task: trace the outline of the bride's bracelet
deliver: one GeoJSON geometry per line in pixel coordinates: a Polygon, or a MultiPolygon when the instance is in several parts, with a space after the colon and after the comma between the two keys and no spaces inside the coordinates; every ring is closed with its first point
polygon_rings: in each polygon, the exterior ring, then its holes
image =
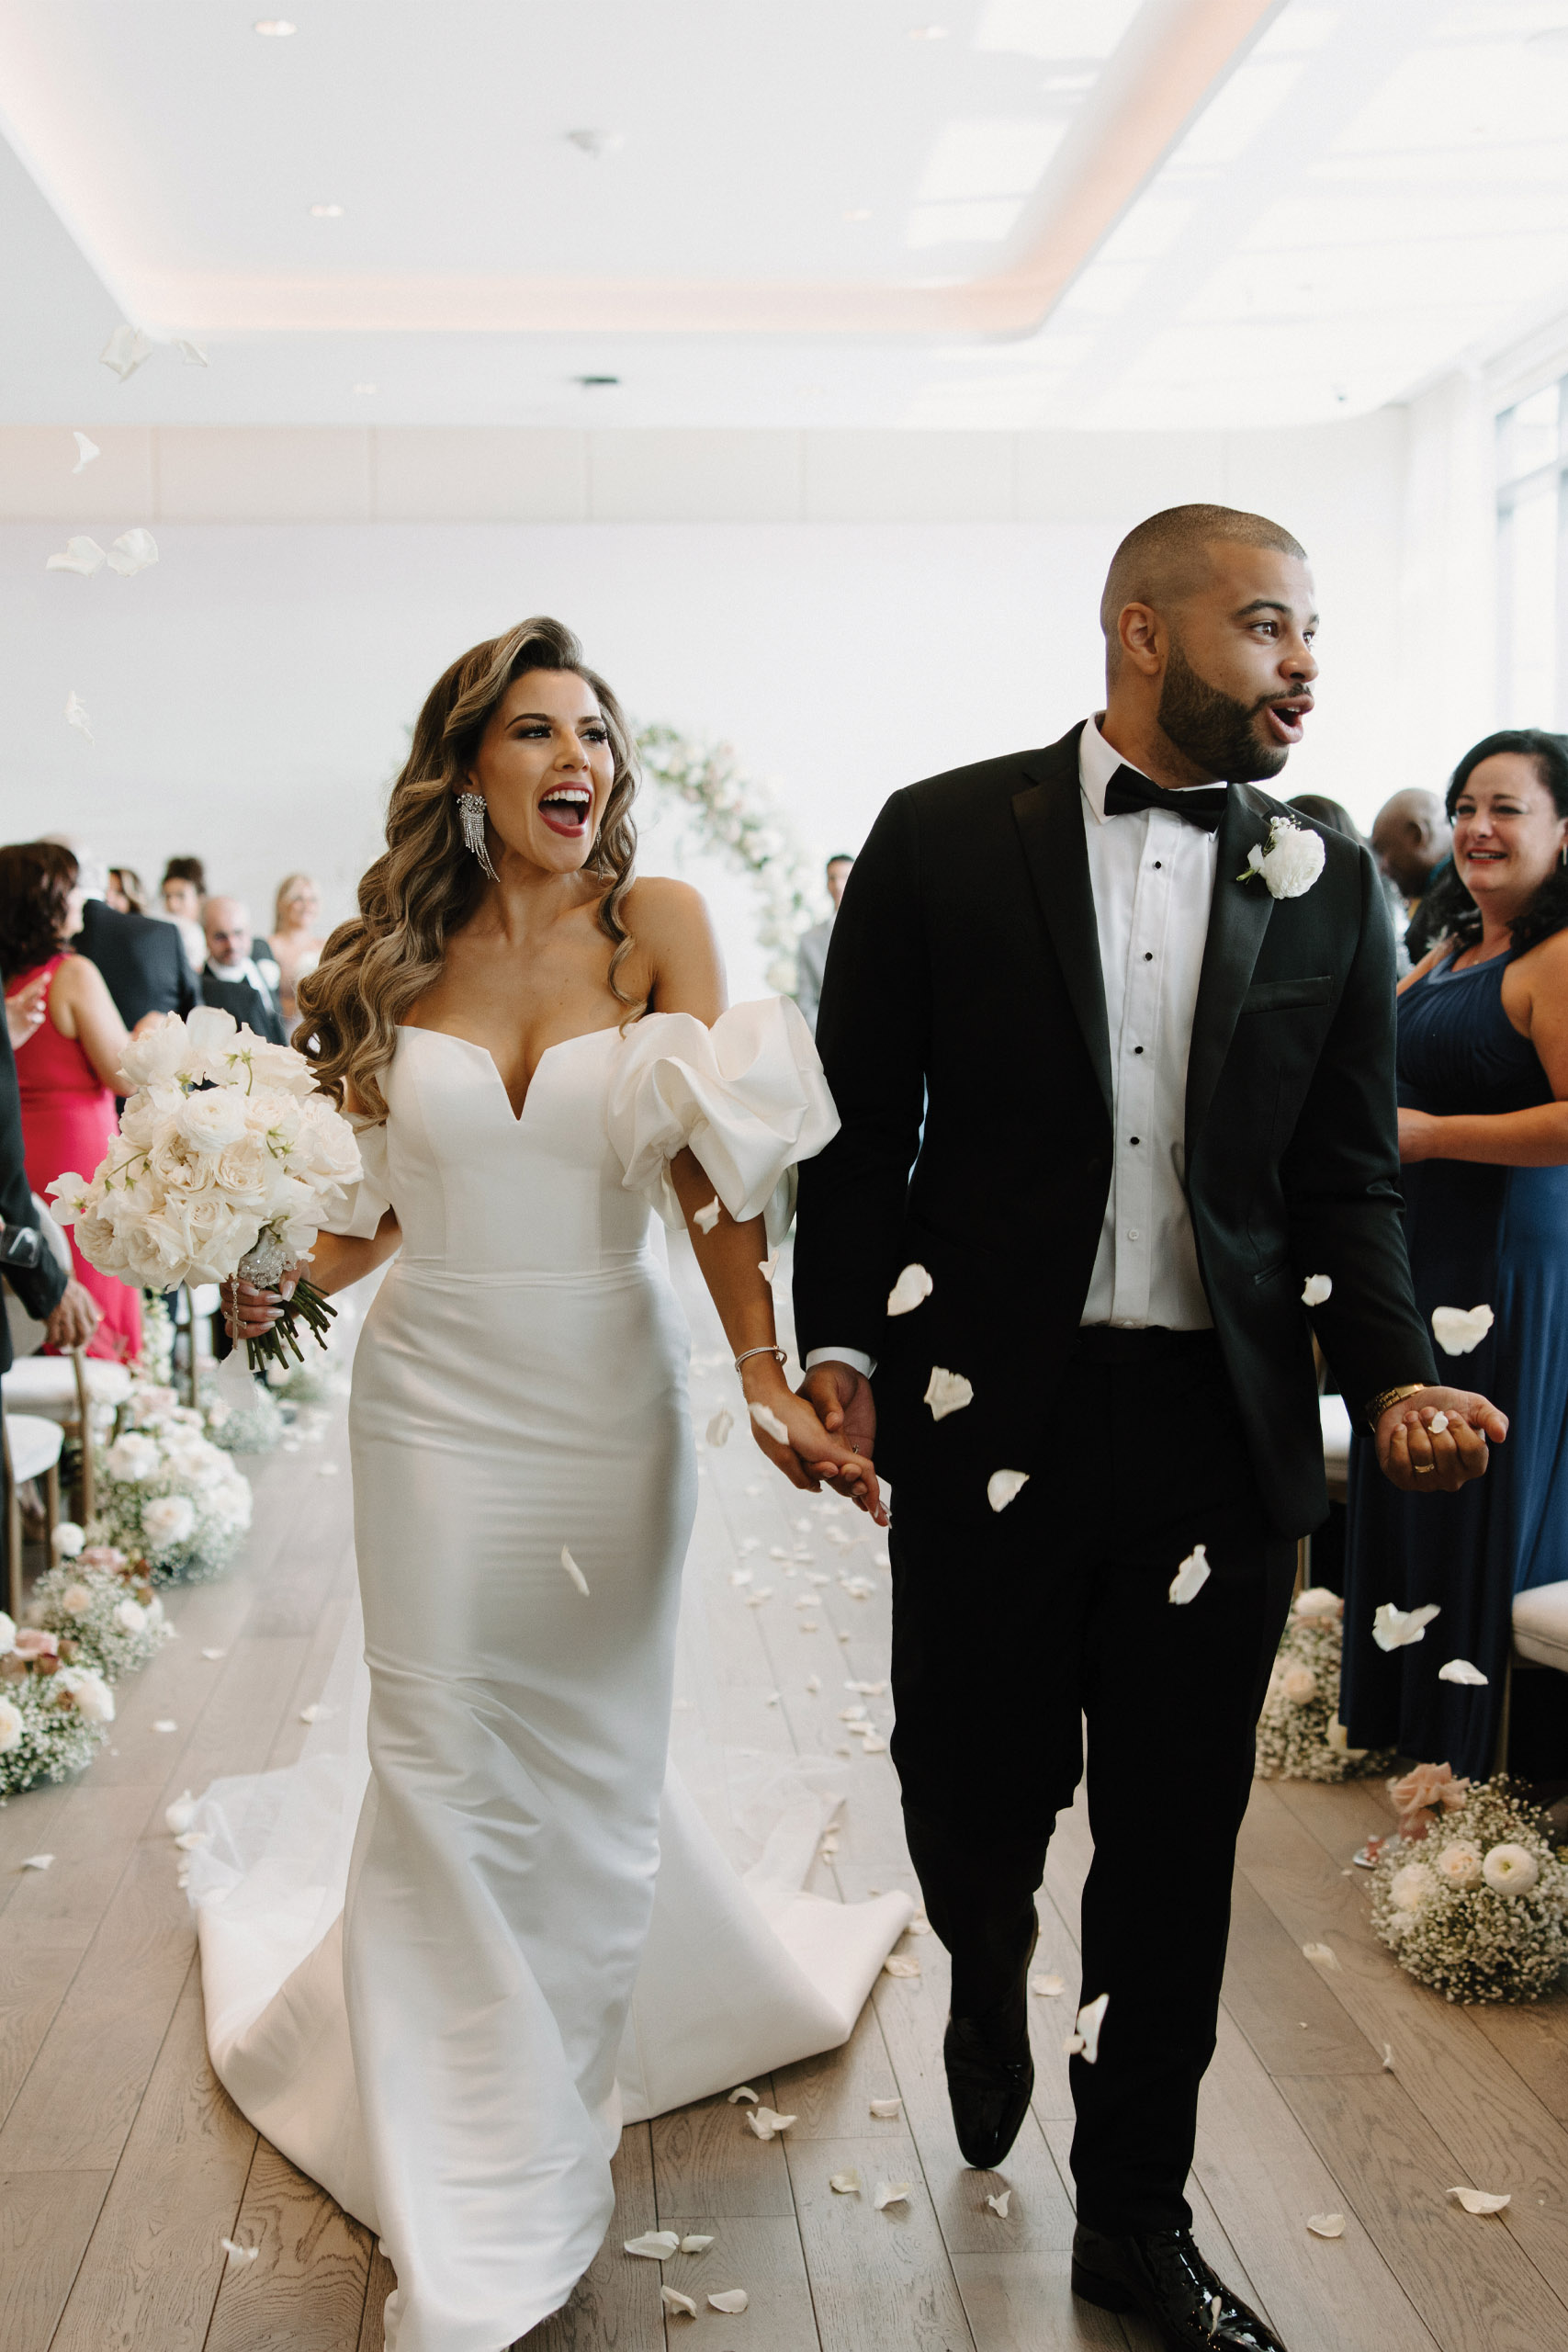
{"type": "Polygon", "coordinates": [[[751,1358],[762,1355],[772,1355],[782,1367],[786,1361],[785,1351],[774,1344],[756,1347],[744,1351],[734,1359],[734,1367],[739,1376],[744,1363],[751,1358]]]}

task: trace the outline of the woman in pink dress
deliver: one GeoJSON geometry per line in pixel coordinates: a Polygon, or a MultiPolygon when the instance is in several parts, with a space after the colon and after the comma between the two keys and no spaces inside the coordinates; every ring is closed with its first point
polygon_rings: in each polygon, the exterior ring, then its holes
{"type": "MultiPolygon", "coordinates": [[[[42,994],[46,1017],[17,1051],[27,1176],[32,1193],[44,1197],[52,1180],[72,1170],[90,1175],[102,1161],[116,1130],[115,1088],[128,1035],[101,976],[90,960],[69,952],[67,942],[80,926],[82,899],[75,855],[60,844],[41,842],[0,848],[0,977],[8,1001],[25,992],[42,994]]],[[[92,1355],[130,1361],[141,1349],[141,1306],[139,1291],[89,1266],[71,1240],[74,1274],[98,1303],[102,1317],[86,1351],[92,1355]]]]}

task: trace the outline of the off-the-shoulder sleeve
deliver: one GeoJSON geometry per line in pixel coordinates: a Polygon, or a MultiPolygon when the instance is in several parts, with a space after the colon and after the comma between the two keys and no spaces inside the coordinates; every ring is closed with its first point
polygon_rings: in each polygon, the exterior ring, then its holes
{"type": "Polygon", "coordinates": [[[384,1214],[391,1205],[388,1160],[388,1129],[386,1122],[364,1125],[355,1122],[363,1173],[355,1183],[344,1187],[347,1207],[333,1216],[328,1230],[346,1238],[373,1238],[384,1214]]]}
{"type": "Polygon", "coordinates": [[[794,1168],[824,1148],[840,1125],[808,1029],[793,1001],[773,998],[735,1005],[710,1028],[689,1013],[649,1014],[629,1030],[611,1081],[606,1114],[610,1143],[623,1165],[625,1186],[643,1194],[671,1227],[685,1224],[669,1173],[669,1162],[688,1145],[737,1222],[765,1213],[770,1239],[781,1239],[794,1210],[794,1168]]]}

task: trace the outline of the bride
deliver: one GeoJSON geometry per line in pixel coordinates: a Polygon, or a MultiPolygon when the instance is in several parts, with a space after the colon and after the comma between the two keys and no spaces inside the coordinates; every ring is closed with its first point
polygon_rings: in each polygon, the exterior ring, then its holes
{"type": "MultiPolygon", "coordinates": [[[[768,1279],[765,1211],[786,1207],[789,1169],[827,1143],[839,1124],[803,1020],[783,999],[725,1009],[722,967],[701,897],[675,880],[633,880],[635,758],[620,707],[560,623],[536,618],[465,654],[432,689],[389,801],[386,847],[299,996],[319,1082],[358,1116],[365,1176],[341,1232],[319,1238],[311,1279],[332,1293],[393,1259],[356,1351],[350,1423],[368,1700],[368,1774],[340,1920],[285,1977],[265,1972],[266,1917],[238,1953],[239,1902],[201,1917],[210,2039],[218,2069],[249,2115],[379,2232],[400,2282],[387,2305],[387,2343],[400,2352],[499,2352],[563,2301],[598,2248],[614,2209],[609,2170],[622,2114],[660,2076],[659,2048],[725,2027],[739,2066],[783,2063],[776,2018],[717,2014],[709,1962],[727,1939],[766,1932],[666,1767],[680,1577],[696,1503],[682,1314],[647,1239],[650,1204],[687,1228],[736,1361],[757,1444],[796,1487],[829,1482],[879,1515],[874,1467],[829,1434],[784,1379],[768,1279]]],[[[855,2007],[908,1913],[902,1896],[861,1907],[855,2007]]],[[[277,1319],[281,1292],[229,1286],[235,1336],[259,1336],[277,1319]]],[[[815,2049],[849,2029],[816,2020],[815,2049]]]]}

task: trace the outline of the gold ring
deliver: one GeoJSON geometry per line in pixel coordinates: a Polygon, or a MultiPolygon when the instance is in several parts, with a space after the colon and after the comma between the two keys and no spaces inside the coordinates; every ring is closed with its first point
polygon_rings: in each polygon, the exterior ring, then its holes
{"type": "Polygon", "coordinates": [[[1412,1464],[1412,1468],[1415,1476],[1432,1475],[1435,1471],[1436,1465],[1432,1464],[1412,1464]]]}

